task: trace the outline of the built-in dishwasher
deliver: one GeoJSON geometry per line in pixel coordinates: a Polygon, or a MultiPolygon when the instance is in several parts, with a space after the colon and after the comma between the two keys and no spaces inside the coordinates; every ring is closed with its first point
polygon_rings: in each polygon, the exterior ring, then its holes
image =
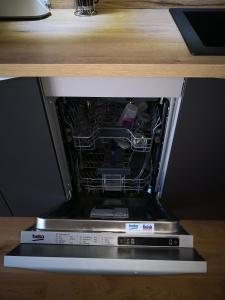
{"type": "Polygon", "coordinates": [[[183,229],[177,218],[163,206],[161,196],[183,92],[186,82],[181,78],[166,79],[160,78],[44,78],[39,81],[46,113],[65,192],[65,203],[38,217],[35,226],[22,232],[20,245],[5,256],[4,266],[43,270],[73,272],[96,273],[151,274],[206,272],[206,263],[193,247],[193,237],[183,229]]]}

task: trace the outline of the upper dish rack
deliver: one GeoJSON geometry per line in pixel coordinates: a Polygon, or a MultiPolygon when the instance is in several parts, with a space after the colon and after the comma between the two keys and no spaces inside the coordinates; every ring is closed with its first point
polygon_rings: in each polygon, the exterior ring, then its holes
{"type": "Polygon", "coordinates": [[[99,100],[77,100],[77,99],[68,102],[67,112],[63,118],[71,130],[75,148],[79,150],[93,150],[96,148],[96,144],[99,140],[103,143],[110,139],[125,142],[133,151],[140,152],[151,152],[152,141],[154,134],[157,129],[161,124],[161,120],[159,114],[158,109],[154,109],[154,113],[151,117],[149,128],[140,130],[139,125],[135,120],[133,127],[130,129],[118,126],[118,121],[127,102],[123,102],[115,101],[115,102],[104,100],[105,101],[99,100]]]}

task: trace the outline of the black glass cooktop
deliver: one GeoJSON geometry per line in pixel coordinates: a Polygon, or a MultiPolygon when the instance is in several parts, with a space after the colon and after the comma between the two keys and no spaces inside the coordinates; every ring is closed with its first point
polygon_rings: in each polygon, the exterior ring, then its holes
{"type": "Polygon", "coordinates": [[[199,9],[177,8],[171,8],[170,12],[186,44],[190,51],[194,55],[225,55],[225,9],[199,9]]]}

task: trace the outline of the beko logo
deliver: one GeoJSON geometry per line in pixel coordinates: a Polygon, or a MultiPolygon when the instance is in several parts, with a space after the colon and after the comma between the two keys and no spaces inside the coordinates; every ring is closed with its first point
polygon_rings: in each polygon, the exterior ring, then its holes
{"type": "Polygon", "coordinates": [[[139,225],[137,224],[129,224],[129,229],[132,230],[137,230],[139,227],[139,225]]]}
{"type": "Polygon", "coordinates": [[[44,235],[38,234],[37,235],[33,234],[32,237],[32,241],[40,241],[44,240],[44,235]]]}

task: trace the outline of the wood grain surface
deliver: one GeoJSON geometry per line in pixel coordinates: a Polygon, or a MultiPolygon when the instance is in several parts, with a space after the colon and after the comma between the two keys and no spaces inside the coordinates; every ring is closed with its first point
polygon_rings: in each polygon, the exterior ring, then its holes
{"type": "MultiPolygon", "coordinates": [[[[99,0],[98,7],[103,8],[159,8],[166,7],[187,5],[190,6],[197,6],[202,5],[200,6],[219,5],[225,5],[225,1],[223,0],[99,0]]],[[[54,8],[74,8],[74,5],[75,1],[73,0],[51,0],[51,7],[54,8]]]]}
{"type": "Polygon", "coordinates": [[[208,263],[208,273],[204,274],[169,276],[122,276],[78,275],[57,273],[41,272],[3,268],[3,255],[17,245],[19,241],[19,234],[21,230],[26,228],[34,223],[34,218],[0,218],[0,300],[41,300],[52,299],[56,300],[69,299],[97,299],[135,300],[140,299],[146,300],[150,299],[165,300],[176,299],[195,300],[212,300],[216,299],[221,300],[225,300],[225,221],[183,221],[182,223],[188,231],[194,234],[194,242],[195,246],[208,263]]]}
{"type": "Polygon", "coordinates": [[[0,76],[130,76],[181,77],[225,77],[225,56],[191,56],[168,10],[153,10],[149,9],[143,10],[117,10],[101,10],[97,16],[86,18],[75,17],[72,10],[61,9],[63,10],[53,10],[51,17],[40,21],[14,22],[0,22],[0,76]]]}

